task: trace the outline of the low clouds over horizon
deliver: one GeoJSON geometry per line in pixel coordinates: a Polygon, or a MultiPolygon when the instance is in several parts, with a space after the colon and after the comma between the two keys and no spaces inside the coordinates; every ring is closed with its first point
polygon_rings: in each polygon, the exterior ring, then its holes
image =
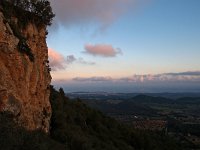
{"type": "Polygon", "coordinates": [[[115,57],[119,54],[122,54],[122,52],[120,48],[114,48],[112,45],[108,44],[95,44],[97,45],[91,44],[85,44],[84,49],[86,50],[82,52],[85,52],[83,53],[89,54],[95,56],[110,57],[115,57]]]}
{"type": "Polygon", "coordinates": [[[78,81],[83,82],[88,82],[86,81],[95,82],[105,82],[114,80],[110,77],[91,77],[87,78],[78,77],[74,78],[71,80],[76,81],[80,82],[78,81]]]}
{"type": "Polygon", "coordinates": [[[141,82],[139,83],[148,82],[160,82],[173,81],[171,82],[178,81],[185,81],[200,82],[200,71],[187,71],[189,72],[172,73],[154,74],[137,75],[129,76],[130,77],[113,78],[108,76],[104,76],[86,77],[76,77],[72,79],[72,81],[81,82],[130,82],[128,83],[134,82],[136,83],[141,82]]]}
{"type": "Polygon", "coordinates": [[[151,75],[150,74],[144,75],[134,75],[129,77],[119,78],[114,78],[107,76],[81,77],[77,77],[70,80],[64,79],[53,80],[53,84],[57,87],[62,87],[64,88],[66,92],[80,92],[78,91],[87,92],[95,92],[99,91],[106,92],[122,92],[126,93],[137,92],[141,93],[148,92],[156,93],[163,92],[200,92],[200,71],[187,71],[189,72],[171,73],[167,73],[151,75]]]}
{"type": "Polygon", "coordinates": [[[85,61],[82,57],[78,58],[77,59],[74,55],[70,55],[66,56],[66,57],[54,50],[50,48],[48,49],[49,63],[50,67],[52,71],[64,70],[71,64],[75,62],[86,65],[95,65],[95,62],[93,62],[85,61]]]}

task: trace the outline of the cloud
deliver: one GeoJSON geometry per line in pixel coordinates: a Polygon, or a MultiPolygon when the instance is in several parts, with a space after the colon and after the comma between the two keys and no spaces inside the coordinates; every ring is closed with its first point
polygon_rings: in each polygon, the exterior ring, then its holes
{"type": "Polygon", "coordinates": [[[80,58],[77,60],[80,64],[89,65],[95,65],[97,63],[94,62],[86,61],[82,58],[80,58]]]}
{"type": "Polygon", "coordinates": [[[200,82],[200,71],[195,71],[197,72],[189,72],[171,73],[155,74],[137,75],[133,75],[128,77],[116,78],[100,76],[96,77],[87,77],[89,78],[77,77],[72,79],[73,81],[82,82],[107,82],[124,83],[142,83],[155,82],[159,83],[160,82],[200,82]]]}
{"type": "Polygon", "coordinates": [[[74,55],[70,55],[65,58],[65,62],[66,64],[70,64],[74,62],[75,60],[76,62],[76,57],[75,59],[74,55]]]}
{"type": "Polygon", "coordinates": [[[166,73],[166,75],[178,76],[182,75],[183,76],[200,76],[200,71],[195,71],[191,72],[193,71],[189,71],[187,72],[173,73],[166,73]]]}
{"type": "Polygon", "coordinates": [[[112,81],[112,78],[110,77],[93,77],[85,78],[77,77],[72,79],[73,81],[84,82],[105,82],[112,81]]]}
{"type": "Polygon", "coordinates": [[[71,64],[75,62],[86,65],[92,65],[96,64],[94,62],[90,62],[86,61],[82,58],[77,58],[73,55],[70,55],[66,56],[66,57],[61,54],[50,48],[48,50],[49,60],[49,64],[51,68],[52,71],[64,70],[65,69],[71,64]]]}
{"type": "Polygon", "coordinates": [[[66,64],[64,56],[53,50],[54,49],[49,48],[48,51],[49,58],[50,64],[49,64],[52,70],[53,71],[65,69],[65,62],[66,64]]]}
{"type": "Polygon", "coordinates": [[[100,24],[101,28],[104,28],[108,26],[126,10],[131,5],[129,4],[133,2],[133,0],[60,0],[58,1],[54,0],[50,0],[53,10],[54,11],[56,15],[55,22],[59,24],[61,24],[65,26],[76,25],[82,25],[87,24],[96,23],[100,24]]]}
{"type": "Polygon", "coordinates": [[[171,73],[155,74],[139,75],[134,75],[130,77],[121,78],[119,79],[120,81],[133,82],[149,82],[153,81],[154,83],[154,81],[159,82],[170,81],[174,82],[172,81],[200,81],[200,71],[196,71],[192,72],[193,71],[189,71],[187,72],[171,73]]]}
{"type": "Polygon", "coordinates": [[[113,48],[113,46],[108,44],[98,44],[94,45],[90,44],[86,44],[84,47],[85,51],[83,52],[94,56],[112,57],[114,57],[118,54],[122,54],[122,53],[121,49],[117,48],[113,48]]]}
{"type": "Polygon", "coordinates": [[[54,80],[54,84],[58,87],[63,86],[66,91],[71,92],[83,91],[90,92],[95,92],[99,91],[108,92],[113,92],[138,93],[136,92],[142,93],[146,92],[149,93],[170,92],[174,93],[175,92],[198,92],[199,94],[200,84],[200,71],[190,71],[188,72],[171,73],[155,74],[133,75],[128,77],[118,78],[114,78],[107,76],[84,77],[77,77],[72,79],[54,80]]]}

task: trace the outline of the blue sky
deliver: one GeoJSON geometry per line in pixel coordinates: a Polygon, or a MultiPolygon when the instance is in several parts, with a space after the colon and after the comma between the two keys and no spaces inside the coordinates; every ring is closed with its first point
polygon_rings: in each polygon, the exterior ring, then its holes
{"type": "Polygon", "coordinates": [[[114,0],[61,0],[58,4],[52,0],[52,6],[56,16],[53,26],[49,28],[49,34],[47,40],[48,47],[50,48],[50,62],[52,70],[53,83],[59,86],[62,84],[68,91],[85,90],[89,91],[95,89],[99,90],[104,89],[102,85],[108,84],[108,89],[113,89],[117,86],[119,91],[122,84],[121,90],[127,91],[149,91],[153,92],[160,87],[163,87],[163,91],[169,91],[174,88],[178,89],[180,81],[184,86],[183,91],[198,91],[199,87],[194,83],[200,83],[200,4],[200,0],[114,0]],[[190,72],[186,75],[179,74],[173,77],[169,76],[164,80],[164,78],[149,78],[153,76],[161,75],[166,76],[166,73],[180,73],[182,72],[190,72]],[[121,78],[131,78],[134,83],[130,83],[122,82],[121,78]],[[171,81],[174,83],[167,86],[163,85],[171,81]],[[199,74],[191,75],[192,71],[199,74]],[[151,82],[150,88],[145,87],[151,82]],[[77,78],[86,80],[76,80],[77,78]],[[135,78],[136,74],[140,77],[135,78]],[[88,86],[92,83],[92,87],[88,86]],[[139,87],[143,86],[142,90],[139,87]]]}

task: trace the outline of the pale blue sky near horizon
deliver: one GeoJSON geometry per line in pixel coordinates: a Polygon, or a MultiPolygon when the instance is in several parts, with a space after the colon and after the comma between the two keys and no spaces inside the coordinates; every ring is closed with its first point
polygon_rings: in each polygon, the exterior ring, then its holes
{"type": "MultiPolygon", "coordinates": [[[[60,26],[50,28],[47,40],[48,47],[59,53],[60,57],[64,59],[68,56],[73,56],[73,61],[67,63],[63,61],[55,63],[65,63],[62,67],[55,69],[52,73],[54,83],[58,80],[68,80],[72,82],[74,78],[109,77],[113,79],[117,79],[131,76],[135,74],[142,75],[150,74],[154,75],[159,74],[175,72],[177,73],[191,71],[195,72],[200,71],[200,0],[142,0],[146,2],[137,4],[131,3],[133,7],[127,5],[127,10],[117,15],[117,17],[107,23],[106,26],[99,20],[92,16],[83,15],[83,22],[79,22],[78,17],[82,17],[72,13],[72,16],[77,17],[77,20],[69,20],[61,19],[56,23],[61,25],[60,26]],[[87,53],[86,45],[93,45],[93,49],[96,48],[95,45],[106,45],[112,46],[112,50],[116,51],[120,49],[121,53],[116,53],[112,57],[103,55],[87,53]],[[105,29],[100,29],[103,25],[105,29]]],[[[53,10],[57,13],[59,11],[53,2],[53,10]]],[[[112,12],[107,12],[115,14],[117,10],[111,8],[112,12]]],[[[194,77],[199,78],[198,83],[200,80],[200,75],[194,77]]],[[[78,6],[80,1],[81,0],[76,0],[78,6]]],[[[94,85],[101,86],[98,82],[94,85]]],[[[71,0],[67,0],[69,5],[71,0]]],[[[85,1],[89,3],[91,1],[87,0],[85,1]]],[[[89,83],[85,82],[85,86],[89,83]]],[[[76,10],[76,5],[72,5],[75,7],[76,10]]],[[[85,9],[81,12],[84,13],[85,9]]],[[[85,12],[88,13],[89,9],[85,12]]],[[[56,65],[52,67],[57,67],[56,65]]]]}

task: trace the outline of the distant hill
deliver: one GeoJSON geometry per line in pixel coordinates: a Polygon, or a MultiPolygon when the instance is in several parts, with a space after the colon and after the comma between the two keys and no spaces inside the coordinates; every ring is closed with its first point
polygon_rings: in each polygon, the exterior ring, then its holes
{"type": "MultiPolygon", "coordinates": [[[[115,120],[111,118],[106,116],[100,112],[87,106],[79,99],[72,101],[65,97],[62,89],[58,92],[51,88],[51,94],[50,98],[53,112],[52,116],[51,125],[51,137],[55,140],[64,144],[71,150],[155,150],[169,150],[167,149],[174,150],[183,149],[173,139],[165,135],[161,131],[160,133],[148,131],[143,131],[134,129],[115,120]]],[[[127,108],[127,105],[124,107],[127,108]]]]}
{"type": "Polygon", "coordinates": [[[87,100],[88,99],[83,99],[83,101],[91,107],[99,110],[107,114],[113,114],[118,115],[122,114],[133,115],[139,115],[151,117],[162,116],[162,114],[167,114],[163,116],[166,118],[171,113],[182,113],[186,115],[188,114],[196,116],[200,110],[200,97],[185,97],[176,99],[172,99],[164,97],[156,96],[140,95],[138,95],[131,98],[124,99],[114,97],[114,99],[110,98],[107,100],[103,98],[102,100],[100,96],[97,100],[93,99],[87,100]]]}
{"type": "Polygon", "coordinates": [[[78,97],[82,99],[87,99],[87,100],[91,99],[106,100],[110,99],[117,100],[125,100],[130,99],[134,97],[139,95],[143,95],[155,97],[160,97],[172,99],[176,99],[184,97],[200,97],[200,93],[118,93],[100,92],[73,92],[71,93],[67,93],[67,96],[71,98],[76,98],[78,97]]]}

